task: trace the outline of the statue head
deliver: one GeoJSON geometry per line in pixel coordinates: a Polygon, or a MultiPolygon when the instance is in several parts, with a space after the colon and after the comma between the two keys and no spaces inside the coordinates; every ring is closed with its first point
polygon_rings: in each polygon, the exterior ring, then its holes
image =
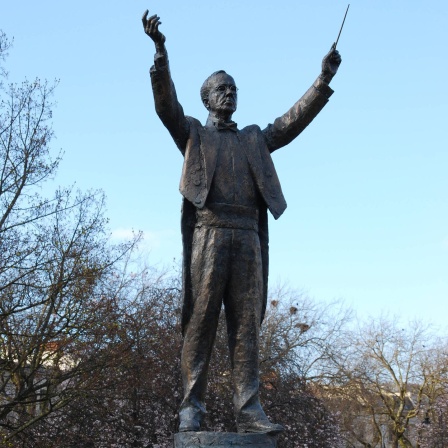
{"type": "Polygon", "coordinates": [[[234,79],[223,70],[220,70],[210,75],[204,82],[200,91],[202,101],[207,110],[214,115],[225,119],[230,117],[236,111],[237,105],[237,90],[234,79]]]}

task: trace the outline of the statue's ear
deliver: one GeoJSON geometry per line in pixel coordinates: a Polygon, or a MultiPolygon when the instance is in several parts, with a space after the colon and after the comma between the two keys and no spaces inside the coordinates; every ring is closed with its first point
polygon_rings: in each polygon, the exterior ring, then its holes
{"type": "Polygon", "coordinates": [[[202,100],[204,105],[207,110],[209,110],[209,103],[208,99],[204,99],[202,100]]]}

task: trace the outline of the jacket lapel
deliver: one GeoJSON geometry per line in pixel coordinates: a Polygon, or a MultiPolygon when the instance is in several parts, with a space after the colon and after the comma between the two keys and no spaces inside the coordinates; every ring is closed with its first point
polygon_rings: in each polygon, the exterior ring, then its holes
{"type": "Polygon", "coordinates": [[[220,150],[220,145],[221,139],[215,138],[214,132],[208,130],[204,127],[199,130],[200,143],[201,151],[204,162],[205,174],[206,188],[207,192],[209,191],[215,170],[217,161],[218,154],[220,150]]]}

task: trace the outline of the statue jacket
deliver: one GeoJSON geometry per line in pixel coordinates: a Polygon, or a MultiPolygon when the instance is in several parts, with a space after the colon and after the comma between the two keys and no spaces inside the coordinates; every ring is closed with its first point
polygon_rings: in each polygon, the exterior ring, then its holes
{"type": "MultiPolygon", "coordinates": [[[[193,233],[196,222],[196,210],[205,206],[215,170],[219,146],[212,132],[195,118],[185,116],[182,107],[178,102],[175,88],[171,78],[167,54],[164,52],[155,54],[155,62],[150,71],[156,111],[184,157],[184,161],[180,183],[180,191],[183,196],[183,202],[181,223],[183,247],[183,290],[182,331],[184,331],[191,315],[193,303],[191,288],[190,267],[193,233]]],[[[262,319],[266,308],[267,298],[268,260],[268,228],[267,209],[271,212],[275,219],[279,218],[286,208],[286,204],[271,156],[273,151],[286,145],[302,132],[326,104],[333,91],[321,78],[317,78],[311,87],[287,112],[263,129],[255,124],[236,131],[246,153],[254,182],[263,201],[259,211],[259,234],[262,256],[264,288],[262,319]]]]}

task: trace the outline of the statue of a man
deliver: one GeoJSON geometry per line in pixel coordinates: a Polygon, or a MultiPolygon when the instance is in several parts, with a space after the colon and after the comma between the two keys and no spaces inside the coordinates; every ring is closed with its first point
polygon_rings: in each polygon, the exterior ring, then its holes
{"type": "Polygon", "coordinates": [[[341,62],[341,58],[334,46],[322,61],[322,72],[306,93],[283,115],[263,129],[255,124],[238,130],[236,123],[231,120],[237,106],[237,89],[234,79],[224,71],[215,72],[205,80],[200,91],[202,101],[209,113],[204,126],[196,119],[185,115],[182,107],[179,103],[170,73],[164,35],[159,31],[160,18],[156,15],[149,17],[147,10],[142,17],[145,32],[155,43],[156,52],[154,63],[150,71],[156,111],[184,157],[180,188],[183,199],[182,219],[183,257],[183,301],[182,328],[184,339],[181,363],[184,395],[180,410],[180,432],[200,430],[205,410],[204,402],[207,383],[207,373],[222,304],[224,304],[234,388],[233,402],[238,432],[278,433],[284,430],[282,426],[269,421],[259,402],[259,329],[266,309],[268,268],[268,231],[267,208],[277,220],[287,207],[271,156],[272,152],[288,144],[303,131],[325,105],[333,92],[329,85],[341,62]]]}

